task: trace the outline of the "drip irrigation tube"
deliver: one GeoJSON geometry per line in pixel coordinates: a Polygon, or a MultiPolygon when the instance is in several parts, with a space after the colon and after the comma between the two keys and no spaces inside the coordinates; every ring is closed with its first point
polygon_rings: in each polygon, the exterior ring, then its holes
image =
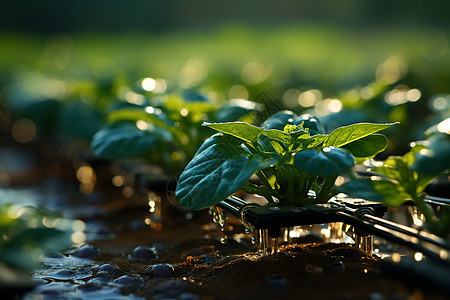
{"type": "Polygon", "coordinates": [[[426,256],[432,259],[444,262],[450,266],[450,261],[442,259],[440,253],[435,251],[432,245],[430,248],[430,243],[428,243],[421,241],[416,237],[411,236],[405,233],[390,229],[378,224],[373,224],[369,222],[365,221],[346,212],[340,211],[335,213],[340,216],[344,223],[348,224],[384,239],[388,240],[422,253],[426,256]]]}
{"type": "Polygon", "coordinates": [[[364,204],[360,206],[356,205],[352,207],[342,200],[330,200],[328,206],[317,205],[301,207],[281,206],[277,208],[260,206],[256,204],[248,203],[236,197],[232,196],[219,203],[218,206],[239,219],[243,222],[249,223],[260,229],[265,228],[273,232],[283,227],[332,222],[343,222],[353,226],[358,229],[422,253],[431,259],[443,262],[450,266],[450,261],[444,258],[441,251],[445,251],[450,250],[450,245],[443,239],[430,233],[422,232],[416,229],[387,220],[380,218],[379,215],[382,215],[383,209],[377,206],[370,207],[369,205],[364,204]]]}

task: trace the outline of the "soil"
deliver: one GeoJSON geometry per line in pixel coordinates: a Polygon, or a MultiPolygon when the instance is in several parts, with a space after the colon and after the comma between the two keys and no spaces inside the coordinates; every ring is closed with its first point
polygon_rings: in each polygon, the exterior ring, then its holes
{"type": "Polygon", "coordinates": [[[86,195],[79,192],[75,174],[77,167],[85,163],[59,159],[47,154],[44,158],[40,156],[37,162],[29,171],[10,178],[10,187],[29,185],[36,185],[45,189],[48,185],[45,180],[50,178],[62,195],[60,207],[75,219],[82,219],[86,224],[87,242],[64,252],[59,256],[44,259],[42,268],[31,274],[35,289],[24,295],[24,299],[240,299],[444,299],[449,295],[417,285],[413,286],[401,277],[392,277],[383,272],[382,261],[375,257],[369,257],[349,244],[332,244],[306,238],[297,240],[294,244],[282,245],[278,254],[273,256],[261,255],[251,241],[251,234],[244,234],[244,227],[235,219],[229,219],[224,233],[206,211],[188,212],[171,205],[167,193],[153,194],[162,197],[160,205],[162,216],[149,212],[148,194],[131,179],[130,184],[134,189],[133,195],[124,196],[124,186],[118,187],[111,186],[111,165],[108,161],[91,163],[97,173],[97,184],[94,192],[86,195]],[[227,235],[227,242],[222,238],[227,235]]]}

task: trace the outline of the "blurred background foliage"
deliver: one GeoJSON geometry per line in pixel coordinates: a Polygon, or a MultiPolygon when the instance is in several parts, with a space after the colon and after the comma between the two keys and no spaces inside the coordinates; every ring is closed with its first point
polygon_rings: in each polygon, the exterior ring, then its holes
{"type": "Polygon", "coordinates": [[[269,105],[271,110],[290,109],[297,113],[310,112],[323,118],[328,129],[358,121],[400,121],[401,125],[392,130],[395,137],[391,152],[405,152],[408,142],[421,138],[424,130],[448,117],[449,105],[450,56],[448,46],[450,20],[447,16],[450,6],[447,1],[367,1],[347,0],[338,2],[329,0],[235,1],[224,2],[159,0],[155,1],[132,0],[128,1],[39,1],[21,0],[2,4],[3,16],[0,21],[0,82],[3,98],[13,120],[24,117],[34,122],[38,132],[56,127],[68,130],[73,135],[88,139],[99,129],[112,105],[118,102],[142,103],[142,97],[152,97],[175,93],[187,97],[193,93],[218,104],[234,98],[243,98],[269,105]],[[74,128],[73,123],[82,120],[90,126],[74,128]],[[149,78],[145,87],[144,78],[149,78]],[[38,99],[39,105],[32,105],[38,99]]]}

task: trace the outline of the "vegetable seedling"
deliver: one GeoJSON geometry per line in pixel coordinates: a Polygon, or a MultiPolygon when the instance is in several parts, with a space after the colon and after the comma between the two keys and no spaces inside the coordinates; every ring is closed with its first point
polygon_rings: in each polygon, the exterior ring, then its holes
{"type": "Polygon", "coordinates": [[[440,124],[445,124],[446,120],[427,130],[426,134],[427,140],[411,143],[412,149],[403,156],[392,156],[381,162],[379,166],[372,168],[372,171],[380,176],[375,176],[370,179],[364,178],[351,181],[339,187],[340,191],[370,200],[382,202],[386,205],[391,206],[399,206],[408,201],[413,201],[419,211],[423,213],[425,217],[425,226],[432,232],[440,236],[449,238],[450,232],[450,210],[448,206],[441,206],[438,212],[434,211],[425,201],[427,195],[425,191],[426,187],[435,179],[440,176],[449,175],[450,161],[450,134],[436,130],[440,124]]]}
{"type": "Polygon", "coordinates": [[[247,117],[258,109],[255,103],[241,99],[229,102],[223,106],[219,107],[208,101],[192,100],[185,99],[175,95],[168,95],[158,103],[151,105],[130,105],[111,111],[108,115],[106,125],[94,135],[91,144],[94,154],[99,157],[106,159],[141,158],[150,163],[162,166],[168,175],[173,175],[181,171],[193,156],[198,148],[211,133],[211,129],[199,127],[201,123],[206,120],[232,121],[247,117]]]}
{"type": "Polygon", "coordinates": [[[356,163],[373,157],[387,147],[387,138],[378,132],[393,125],[395,123],[385,124],[360,123],[338,128],[329,134],[325,134],[318,119],[310,115],[298,116],[290,111],[283,111],[275,114],[258,127],[242,122],[205,123],[202,124],[219,132],[204,142],[179,178],[176,190],[176,200],[181,206],[192,209],[200,209],[215,205],[240,189],[248,193],[262,195],[271,206],[276,203],[301,205],[327,202],[335,194],[334,183],[339,174],[350,171],[356,163]],[[260,179],[257,183],[249,180],[254,174],[260,179]],[[314,191],[316,196],[312,197],[310,191],[314,191]]]}

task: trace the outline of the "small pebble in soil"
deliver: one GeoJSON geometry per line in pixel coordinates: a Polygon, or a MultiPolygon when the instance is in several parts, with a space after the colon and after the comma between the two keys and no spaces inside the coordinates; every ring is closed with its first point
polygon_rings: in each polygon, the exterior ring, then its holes
{"type": "Polygon", "coordinates": [[[174,277],[175,273],[174,267],[172,265],[168,264],[157,264],[149,267],[145,269],[145,274],[146,274],[154,278],[169,278],[174,277]]]}
{"type": "Polygon", "coordinates": [[[114,280],[113,282],[115,285],[124,286],[132,286],[137,285],[139,281],[136,279],[132,277],[125,275],[114,280]]]}
{"type": "Polygon", "coordinates": [[[140,246],[134,249],[132,255],[131,253],[130,258],[140,260],[150,260],[158,258],[156,249],[148,247],[144,247],[140,246]]]}
{"type": "Polygon", "coordinates": [[[93,247],[89,245],[84,245],[74,252],[72,255],[78,258],[88,259],[92,259],[98,256],[99,255],[99,251],[93,247]]]}
{"type": "Polygon", "coordinates": [[[96,283],[103,284],[108,283],[112,280],[111,279],[108,275],[104,274],[100,274],[100,275],[88,281],[90,283],[96,283]]]}
{"type": "Polygon", "coordinates": [[[284,278],[274,274],[275,275],[272,275],[268,278],[266,280],[265,285],[268,287],[279,290],[283,290],[287,288],[287,283],[285,279],[284,278]]]}
{"type": "Polygon", "coordinates": [[[125,273],[118,267],[114,265],[108,264],[102,264],[98,269],[97,274],[104,274],[108,275],[112,277],[116,277],[119,275],[121,275],[125,273]]]}
{"type": "Polygon", "coordinates": [[[315,274],[322,274],[323,272],[323,268],[319,266],[317,266],[310,264],[306,264],[305,267],[305,271],[306,273],[315,274]]]}

